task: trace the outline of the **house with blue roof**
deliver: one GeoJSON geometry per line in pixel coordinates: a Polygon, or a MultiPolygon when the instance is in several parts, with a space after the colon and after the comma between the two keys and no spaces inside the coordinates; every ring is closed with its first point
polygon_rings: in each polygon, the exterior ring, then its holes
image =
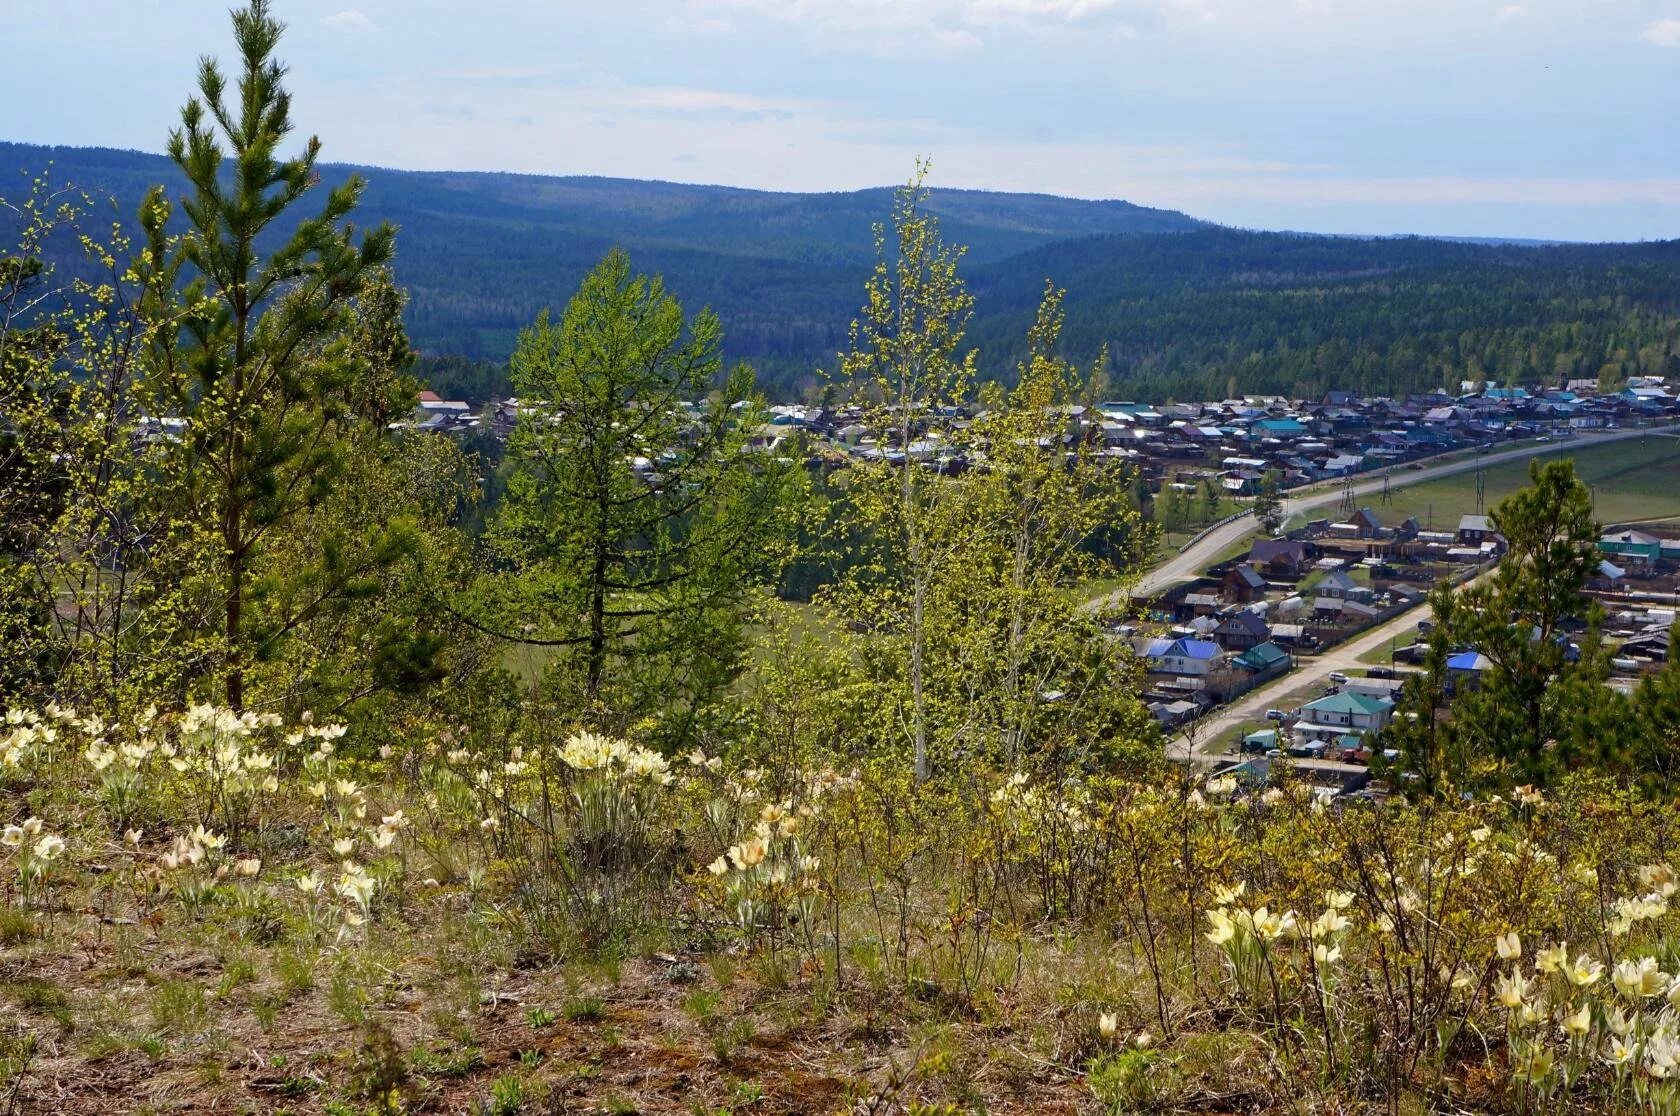
{"type": "Polygon", "coordinates": [[[1447,672],[1447,686],[1449,693],[1456,692],[1460,689],[1473,690],[1480,686],[1482,677],[1493,665],[1491,660],[1485,655],[1473,649],[1469,649],[1450,655],[1446,662],[1447,672]]]}
{"type": "Polygon", "coordinates": [[[1217,643],[1191,638],[1151,640],[1143,650],[1147,668],[1151,673],[1198,676],[1207,676],[1220,661],[1223,652],[1217,643]]]}

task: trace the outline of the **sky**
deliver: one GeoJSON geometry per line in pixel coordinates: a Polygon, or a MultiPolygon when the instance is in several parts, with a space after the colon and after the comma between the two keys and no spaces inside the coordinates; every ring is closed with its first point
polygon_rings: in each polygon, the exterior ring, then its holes
{"type": "MultiPolygon", "coordinates": [[[[668,179],[780,190],[840,190],[902,182],[925,156],[936,185],[1128,199],[1244,228],[1622,241],[1680,236],[1680,0],[826,0],[275,0],[299,130],[320,135],[327,160],[417,169],[470,169],[668,179]]],[[[10,47],[0,74],[0,140],[161,150],[203,53],[231,54],[225,0],[0,0],[0,39],[10,47]]]]}

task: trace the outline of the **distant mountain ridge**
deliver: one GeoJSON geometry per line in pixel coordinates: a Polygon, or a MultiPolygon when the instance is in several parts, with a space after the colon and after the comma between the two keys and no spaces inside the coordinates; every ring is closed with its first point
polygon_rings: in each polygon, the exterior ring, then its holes
{"type": "MultiPolygon", "coordinates": [[[[964,268],[978,299],[973,330],[986,371],[1007,376],[1046,280],[1068,289],[1066,348],[1084,361],[1107,349],[1110,376],[1134,383],[1116,389],[1141,395],[1220,396],[1229,390],[1315,392],[1330,386],[1389,393],[1483,376],[1507,380],[1652,370],[1680,348],[1680,242],[1634,245],[1545,245],[1402,237],[1339,237],[1231,230],[1171,210],[1042,195],[935,189],[929,201],[948,241],[968,247],[964,268]]],[[[710,304],[723,318],[728,356],[751,361],[772,394],[808,391],[845,346],[873,258],[873,226],[890,218],[891,188],[805,195],[622,179],[322,165],[326,182],[359,170],[369,181],[358,223],[388,220],[399,226],[396,277],[410,291],[409,328],[414,344],[426,353],[501,361],[540,308],[562,308],[587,270],[615,245],[628,249],[638,270],[659,274],[689,310],[710,304]]],[[[0,196],[16,196],[51,163],[53,180],[114,196],[125,219],[155,182],[179,195],[183,180],[164,156],[102,148],[44,147],[0,142],[0,196]]],[[[469,369],[458,390],[487,395],[494,385],[469,369]]]]}

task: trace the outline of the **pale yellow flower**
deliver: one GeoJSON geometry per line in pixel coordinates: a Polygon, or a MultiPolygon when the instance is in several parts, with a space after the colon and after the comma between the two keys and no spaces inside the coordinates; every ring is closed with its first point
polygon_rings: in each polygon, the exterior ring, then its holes
{"type": "Polygon", "coordinates": [[[1571,983],[1583,987],[1592,985],[1602,976],[1604,969],[1603,965],[1584,954],[1579,954],[1572,965],[1565,968],[1565,974],[1571,983]]]}
{"type": "Polygon", "coordinates": [[[1496,997],[1501,1005],[1513,1010],[1521,1006],[1525,1001],[1531,987],[1520,969],[1513,969],[1509,975],[1500,978],[1496,990],[1496,997]]]}

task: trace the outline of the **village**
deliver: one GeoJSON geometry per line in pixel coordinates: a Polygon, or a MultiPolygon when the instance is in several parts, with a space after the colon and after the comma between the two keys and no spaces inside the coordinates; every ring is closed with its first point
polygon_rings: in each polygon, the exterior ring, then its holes
{"type": "MultiPolygon", "coordinates": [[[[1426,593],[1440,581],[1466,581],[1495,564],[1504,548],[1487,515],[1496,500],[1483,496],[1480,459],[1525,457],[1666,427],[1680,412],[1674,389],[1660,378],[1634,378],[1610,392],[1587,380],[1545,390],[1465,383],[1457,397],[1441,393],[1390,400],[1334,391],[1316,402],[1259,395],[1202,404],[1114,402],[1067,408],[1067,434],[1134,472],[1159,514],[1171,500],[1201,532],[1167,542],[1180,560],[1213,548],[1220,526],[1242,541],[1169,583],[1147,589],[1112,629],[1136,651],[1146,673],[1145,702],[1188,759],[1256,776],[1282,757],[1336,793],[1371,793],[1369,768],[1428,629],[1426,593]],[[1425,468],[1456,459],[1475,469],[1476,500],[1468,510],[1429,504],[1410,512],[1393,497],[1425,468]],[[1274,534],[1260,530],[1249,511],[1268,483],[1281,495],[1285,521],[1274,534]],[[1351,662],[1335,653],[1379,632],[1390,633],[1381,646],[1351,662]]],[[[1679,520],[1666,530],[1610,523],[1600,544],[1603,560],[1591,592],[1603,602],[1619,686],[1666,664],[1680,581],[1679,520]]],[[[858,408],[772,404],[752,443],[766,452],[802,454],[812,467],[837,470],[856,457],[918,462],[947,473],[973,464],[922,429],[908,446],[872,440],[858,408]]],[[[531,404],[508,398],[479,409],[426,392],[402,430],[505,439],[531,404]]],[[[1463,648],[1447,664],[1454,685],[1474,686],[1486,660],[1473,648],[1463,648]]],[[[637,460],[633,467],[655,478],[658,462],[637,460]]]]}

